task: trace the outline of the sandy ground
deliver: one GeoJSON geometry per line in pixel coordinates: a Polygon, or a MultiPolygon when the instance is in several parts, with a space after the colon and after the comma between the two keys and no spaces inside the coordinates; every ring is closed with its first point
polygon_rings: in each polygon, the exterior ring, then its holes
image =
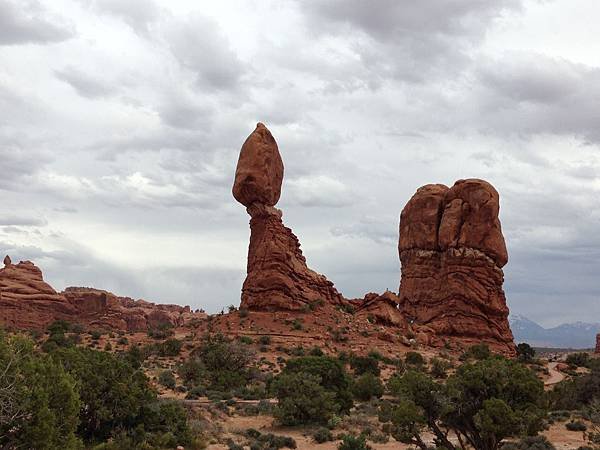
{"type": "MultiPolygon", "coordinates": [[[[263,433],[271,433],[279,435],[284,435],[293,437],[296,441],[299,450],[317,448],[323,450],[336,450],[340,442],[340,440],[318,444],[311,438],[311,430],[307,428],[290,428],[275,426],[273,424],[273,418],[269,416],[254,416],[250,417],[240,416],[235,416],[227,419],[224,425],[224,430],[234,436],[238,433],[250,428],[254,428],[263,433]]],[[[565,427],[565,423],[558,423],[553,425],[550,429],[543,433],[554,445],[559,450],[574,450],[581,446],[586,445],[583,432],[568,431],[565,427]]],[[[391,438],[386,444],[369,442],[372,448],[376,450],[400,449],[408,449],[413,447],[399,443],[391,438]]],[[[217,450],[225,450],[229,447],[223,444],[212,444],[207,448],[217,450]]]]}

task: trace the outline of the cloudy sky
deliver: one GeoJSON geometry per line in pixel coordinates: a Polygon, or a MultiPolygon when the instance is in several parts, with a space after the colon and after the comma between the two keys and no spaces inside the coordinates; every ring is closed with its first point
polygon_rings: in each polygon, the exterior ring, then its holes
{"type": "Polygon", "coordinates": [[[501,219],[510,255],[505,286],[511,311],[549,325],[575,320],[600,321],[600,41],[597,28],[600,12],[597,0],[383,0],[163,1],[141,0],[0,0],[0,250],[17,260],[32,259],[44,270],[46,279],[58,289],[71,285],[93,286],[129,296],[170,303],[183,303],[213,311],[238,302],[245,269],[249,231],[246,210],[232,198],[231,188],[239,147],[258,121],[264,121],[278,141],[286,169],[280,207],[287,225],[299,236],[310,266],[327,275],[348,298],[399,287],[397,233],[400,210],[419,186],[432,182],[450,185],[459,178],[476,177],[491,181],[501,194],[501,219]]]}

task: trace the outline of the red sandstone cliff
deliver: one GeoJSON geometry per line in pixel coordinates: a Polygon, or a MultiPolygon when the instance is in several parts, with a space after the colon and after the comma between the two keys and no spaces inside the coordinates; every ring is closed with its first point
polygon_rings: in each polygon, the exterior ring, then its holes
{"type": "Polygon", "coordinates": [[[91,288],[71,287],[60,293],[56,292],[51,286],[44,281],[41,270],[28,260],[15,265],[6,256],[4,269],[0,269],[0,324],[9,327],[31,329],[43,329],[50,323],[59,319],[95,328],[129,331],[144,331],[163,323],[178,326],[195,316],[205,315],[191,312],[189,306],[183,307],[176,305],[161,305],[125,297],[119,297],[109,292],[91,288]]]}

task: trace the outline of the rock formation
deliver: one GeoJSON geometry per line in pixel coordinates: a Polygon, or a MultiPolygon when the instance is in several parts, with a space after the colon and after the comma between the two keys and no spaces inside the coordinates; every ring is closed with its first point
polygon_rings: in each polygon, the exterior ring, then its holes
{"type": "Polygon", "coordinates": [[[390,291],[386,291],[382,294],[372,293],[367,293],[363,299],[353,301],[356,308],[355,312],[358,317],[364,316],[374,323],[402,328],[406,328],[407,323],[402,313],[398,308],[399,303],[399,299],[397,295],[390,291]]]}
{"type": "Polygon", "coordinates": [[[315,302],[338,304],[344,300],[329,280],[308,268],[297,237],[282,223],[282,212],[274,207],[280,196],[284,169],[276,141],[265,126],[259,123],[254,131],[246,140],[241,149],[236,171],[233,192],[234,197],[245,206],[251,218],[250,222],[251,234],[248,254],[247,277],[242,288],[241,308],[266,311],[287,310],[300,310],[315,302]]]}
{"type": "Polygon", "coordinates": [[[176,305],[160,305],[124,297],[118,297],[109,292],[95,289],[70,287],[60,294],[44,281],[41,270],[31,262],[27,261],[13,265],[7,256],[4,269],[0,269],[0,324],[9,327],[31,329],[43,329],[51,322],[60,319],[92,328],[97,328],[128,331],[144,331],[163,323],[168,323],[175,326],[181,325],[195,315],[189,308],[176,305]]]}
{"type": "Polygon", "coordinates": [[[596,342],[595,349],[594,353],[599,354],[600,354],[600,333],[596,335],[596,342]]]}
{"type": "Polygon", "coordinates": [[[498,217],[499,211],[499,195],[492,185],[482,180],[469,179],[457,181],[452,188],[437,184],[427,185],[418,189],[402,211],[400,221],[399,251],[402,268],[399,298],[400,308],[404,315],[417,325],[425,325],[434,331],[438,340],[456,336],[465,342],[486,342],[493,348],[509,354],[514,353],[513,337],[507,320],[508,310],[503,289],[503,267],[509,260],[498,217]]]}

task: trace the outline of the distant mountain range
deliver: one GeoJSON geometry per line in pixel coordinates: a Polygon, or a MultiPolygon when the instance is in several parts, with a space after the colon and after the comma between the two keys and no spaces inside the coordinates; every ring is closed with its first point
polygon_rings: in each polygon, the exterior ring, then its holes
{"type": "Polygon", "coordinates": [[[594,348],[596,340],[596,334],[600,332],[600,323],[589,323],[579,322],[563,324],[550,328],[545,328],[533,321],[521,315],[510,315],[509,320],[514,337],[516,343],[525,342],[533,346],[539,347],[571,348],[575,349],[594,348]]]}

